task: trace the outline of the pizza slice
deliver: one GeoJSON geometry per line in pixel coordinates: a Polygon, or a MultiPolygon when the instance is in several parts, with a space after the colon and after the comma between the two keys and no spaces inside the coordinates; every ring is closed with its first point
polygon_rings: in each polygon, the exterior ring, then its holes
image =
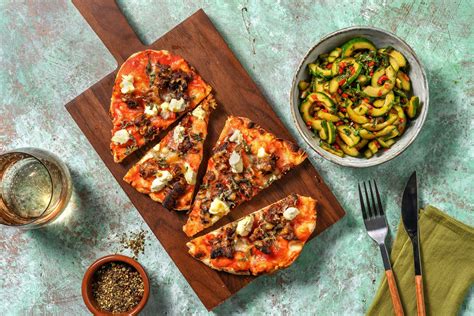
{"type": "Polygon", "coordinates": [[[134,54],[125,61],[118,72],[113,89],[110,107],[110,113],[113,122],[112,137],[110,146],[115,162],[121,162],[124,158],[156,137],[159,133],[167,128],[183,114],[197,106],[210,92],[211,88],[182,57],[174,55],[167,51],[145,50],[134,54]]]}
{"type": "Polygon", "coordinates": [[[235,207],[245,201],[249,200],[276,180],[278,180],[292,168],[303,162],[306,158],[306,154],[293,143],[283,140],[268,132],[247,118],[230,116],[227,120],[213,151],[212,156],[208,162],[207,170],[202,183],[192,207],[187,223],[183,226],[183,230],[188,236],[192,236],[206,228],[211,226],[235,207]]]}
{"type": "Polygon", "coordinates": [[[195,186],[197,173],[203,157],[203,145],[206,138],[210,113],[217,105],[211,93],[198,107],[186,115],[177,126],[173,129],[135,165],[125,175],[124,180],[129,183],[138,191],[149,195],[152,199],[161,203],[169,210],[188,210],[191,204],[195,186]]]}
{"type": "Polygon", "coordinates": [[[305,243],[313,232],[316,225],[316,201],[309,197],[293,194],[279,201],[205,235],[194,239],[187,243],[190,255],[214,269],[234,274],[255,275],[270,273],[287,267],[293,263],[300,254],[305,243]]]}

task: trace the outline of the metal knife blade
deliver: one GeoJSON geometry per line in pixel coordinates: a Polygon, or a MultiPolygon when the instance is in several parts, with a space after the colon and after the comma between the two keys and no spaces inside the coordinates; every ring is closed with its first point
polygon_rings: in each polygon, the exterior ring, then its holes
{"type": "Polygon", "coordinates": [[[408,181],[403,194],[401,211],[402,213],[402,218],[405,229],[412,242],[414,254],[415,271],[415,275],[422,275],[421,265],[420,258],[419,239],[418,222],[418,208],[417,185],[417,181],[416,172],[417,171],[413,172],[408,181]]]}

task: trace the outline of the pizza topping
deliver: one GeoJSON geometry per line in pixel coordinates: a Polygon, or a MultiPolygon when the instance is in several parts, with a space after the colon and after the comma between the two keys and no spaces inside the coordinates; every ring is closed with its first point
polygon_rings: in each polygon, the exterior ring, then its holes
{"type": "Polygon", "coordinates": [[[184,99],[182,98],[178,99],[180,100],[174,99],[172,99],[169,103],[169,110],[176,113],[177,112],[183,112],[186,107],[186,103],[184,99]]]}
{"type": "Polygon", "coordinates": [[[276,169],[277,160],[280,158],[274,154],[270,154],[259,158],[256,166],[257,168],[258,169],[264,173],[270,173],[275,171],[276,169]]]}
{"type": "Polygon", "coordinates": [[[145,106],[145,110],[144,113],[148,116],[156,116],[158,114],[158,110],[159,106],[156,104],[154,103],[150,103],[145,106]]]}
{"type": "Polygon", "coordinates": [[[133,75],[129,74],[130,75],[122,75],[122,82],[120,83],[121,93],[124,94],[133,93],[131,92],[135,91],[135,87],[133,86],[134,80],[133,75]]]}
{"type": "Polygon", "coordinates": [[[165,170],[161,171],[159,171],[157,172],[157,176],[153,181],[151,185],[151,190],[152,192],[156,192],[162,190],[166,185],[173,177],[171,173],[165,170]]]}
{"type": "Polygon", "coordinates": [[[260,158],[264,158],[267,154],[264,147],[260,147],[258,150],[257,157],[260,158]]]}
{"type": "Polygon", "coordinates": [[[165,101],[160,106],[161,110],[160,114],[163,119],[168,119],[171,113],[170,114],[169,107],[169,103],[165,101]]]}
{"type": "Polygon", "coordinates": [[[234,239],[235,235],[235,227],[226,227],[221,236],[212,240],[211,254],[210,256],[212,260],[219,257],[223,257],[231,259],[233,258],[235,250],[233,244],[234,239]]]}
{"type": "Polygon", "coordinates": [[[203,110],[201,105],[200,105],[193,110],[192,115],[201,120],[204,120],[206,116],[206,111],[203,110]]]}
{"type": "Polygon", "coordinates": [[[173,132],[173,140],[175,143],[176,144],[180,144],[184,139],[184,135],[185,129],[183,126],[179,125],[177,126],[176,126],[173,132]]]}
{"type": "Polygon", "coordinates": [[[186,185],[182,182],[182,178],[180,180],[175,182],[172,186],[171,191],[168,193],[163,201],[163,206],[168,209],[171,210],[175,208],[178,198],[184,194],[186,190],[186,185]]]}
{"type": "Polygon", "coordinates": [[[287,220],[291,221],[292,220],[299,214],[299,210],[295,207],[288,207],[283,213],[283,217],[287,220]]]}
{"type": "Polygon", "coordinates": [[[125,99],[124,102],[127,104],[128,108],[133,109],[137,108],[139,104],[136,100],[129,99],[125,99]]]}
{"type": "Polygon", "coordinates": [[[237,173],[241,173],[243,170],[243,163],[242,158],[240,154],[234,151],[230,154],[229,163],[231,167],[232,172],[237,173]]]}
{"type": "Polygon", "coordinates": [[[187,161],[184,165],[185,169],[185,171],[184,176],[187,183],[193,185],[196,183],[196,174],[187,161]]]}
{"type": "Polygon", "coordinates": [[[139,173],[141,177],[145,178],[145,179],[154,175],[159,171],[159,166],[157,162],[152,158],[147,160],[140,165],[139,169],[139,173]]]}
{"type": "Polygon", "coordinates": [[[251,215],[244,217],[243,219],[238,222],[236,231],[238,235],[242,236],[246,236],[251,232],[253,225],[254,221],[254,217],[251,215]]]}
{"type": "Polygon", "coordinates": [[[122,129],[115,132],[111,140],[115,143],[118,144],[124,144],[128,142],[130,140],[131,136],[127,130],[126,129],[122,129]]]}
{"type": "Polygon", "coordinates": [[[229,137],[229,141],[237,144],[241,144],[241,143],[243,139],[242,132],[241,134],[240,130],[235,130],[231,136],[229,137]]]}
{"type": "Polygon", "coordinates": [[[209,213],[215,215],[223,216],[227,214],[230,210],[229,206],[223,201],[218,197],[216,197],[211,203],[209,209],[209,213]]]}

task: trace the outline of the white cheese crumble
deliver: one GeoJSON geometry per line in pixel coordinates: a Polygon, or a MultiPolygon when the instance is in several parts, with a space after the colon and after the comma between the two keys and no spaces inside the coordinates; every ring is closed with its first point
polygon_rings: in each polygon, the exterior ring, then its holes
{"type": "Polygon", "coordinates": [[[156,192],[162,190],[166,185],[173,177],[171,173],[167,171],[159,171],[157,174],[157,176],[153,181],[151,185],[151,192],[156,192]]]}
{"type": "Polygon", "coordinates": [[[130,140],[131,136],[126,129],[122,129],[115,132],[111,140],[115,143],[118,144],[124,144],[130,140]]]}
{"type": "Polygon", "coordinates": [[[209,210],[209,213],[215,215],[220,215],[222,216],[227,214],[230,210],[229,206],[223,201],[220,198],[216,197],[211,203],[209,210]]]}
{"type": "Polygon", "coordinates": [[[300,213],[298,209],[294,207],[288,207],[283,213],[283,217],[288,220],[290,221],[292,220],[300,213]]]}
{"type": "Polygon", "coordinates": [[[241,130],[235,130],[231,136],[229,137],[229,141],[237,144],[241,144],[243,137],[240,131],[241,130]]]}
{"type": "Polygon", "coordinates": [[[182,98],[178,99],[180,100],[173,99],[170,101],[169,106],[169,110],[173,112],[182,112],[186,107],[186,103],[184,99],[182,98]]]}
{"type": "Polygon", "coordinates": [[[184,175],[185,179],[188,184],[193,185],[196,183],[196,174],[189,164],[189,163],[186,162],[184,165],[185,169],[185,171],[184,175]]]}
{"type": "Polygon", "coordinates": [[[243,170],[243,163],[242,158],[240,154],[234,151],[233,151],[229,159],[229,163],[231,167],[232,172],[235,173],[241,173],[243,170]]]}
{"type": "Polygon", "coordinates": [[[258,158],[264,158],[267,154],[264,147],[260,147],[258,150],[257,155],[258,158]]]}
{"type": "Polygon", "coordinates": [[[237,223],[236,233],[241,236],[246,236],[251,232],[253,225],[254,219],[252,215],[250,215],[245,217],[237,223]]]}
{"type": "Polygon", "coordinates": [[[206,111],[204,111],[200,105],[193,110],[192,115],[201,120],[204,120],[206,116],[206,111]]]}
{"type": "Polygon", "coordinates": [[[121,93],[125,94],[132,93],[135,89],[134,84],[133,86],[134,80],[133,75],[122,75],[122,80],[120,84],[121,92],[121,93]]]}
{"type": "Polygon", "coordinates": [[[169,103],[165,101],[160,105],[161,111],[160,115],[165,119],[168,119],[170,115],[169,106],[170,105],[169,103]]]}
{"type": "Polygon", "coordinates": [[[145,105],[145,109],[144,113],[148,116],[156,116],[158,113],[158,105],[153,103],[152,103],[145,105]]]}
{"type": "Polygon", "coordinates": [[[177,126],[176,126],[173,132],[173,140],[175,143],[176,144],[180,144],[184,139],[184,133],[185,129],[183,126],[179,125],[177,126]]]}

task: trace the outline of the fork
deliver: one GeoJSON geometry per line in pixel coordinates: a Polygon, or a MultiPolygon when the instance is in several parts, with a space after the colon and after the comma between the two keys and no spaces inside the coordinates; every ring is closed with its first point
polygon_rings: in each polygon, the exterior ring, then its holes
{"type": "Polygon", "coordinates": [[[404,313],[395,279],[391,265],[387,249],[385,244],[385,240],[388,232],[388,227],[385,215],[383,210],[379,193],[375,180],[373,180],[377,199],[377,205],[375,200],[371,182],[369,180],[368,183],[371,200],[369,197],[367,187],[364,181],[363,185],[365,193],[366,204],[364,201],[360,184],[358,184],[360,203],[365,226],[369,236],[378,244],[380,249],[390,292],[391,298],[395,313],[396,316],[404,315],[404,313]],[[366,210],[365,204],[368,206],[366,210]]]}

